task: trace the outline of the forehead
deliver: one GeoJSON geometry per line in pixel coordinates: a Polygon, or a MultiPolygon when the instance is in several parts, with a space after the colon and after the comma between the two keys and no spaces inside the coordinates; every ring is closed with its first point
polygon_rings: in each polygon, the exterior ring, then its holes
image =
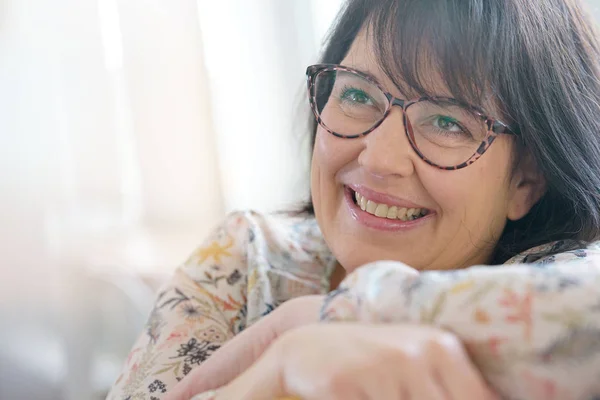
{"type": "MultiPolygon", "coordinates": [[[[377,39],[373,35],[373,30],[367,25],[361,29],[341,63],[342,65],[353,68],[366,73],[374,77],[384,89],[400,99],[414,99],[425,94],[419,93],[402,79],[399,66],[394,72],[393,78],[383,70],[375,44],[377,39]]],[[[425,95],[431,96],[457,98],[449,89],[438,68],[435,68],[436,60],[425,53],[417,62],[419,62],[418,70],[420,83],[426,91],[425,95]]],[[[471,104],[486,111],[493,115],[501,115],[492,97],[488,96],[483,104],[471,104]]],[[[394,54],[395,59],[399,59],[403,54],[394,54]]],[[[398,61],[391,64],[399,65],[398,61]]]]}
{"type": "MultiPolygon", "coordinates": [[[[397,97],[407,99],[419,96],[415,91],[410,89],[402,79],[395,78],[398,84],[394,83],[394,79],[384,72],[376,52],[375,39],[369,26],[363,27],[353,42],[347,54],[340,64],[353,68],[371,75],[388,91],[397,97]]],[[[453,97],[441,78],[440,74],[431,67],[423,65],[420,74],[423,79],[423,85],[431,95],[446,97],[453,97]]]]}

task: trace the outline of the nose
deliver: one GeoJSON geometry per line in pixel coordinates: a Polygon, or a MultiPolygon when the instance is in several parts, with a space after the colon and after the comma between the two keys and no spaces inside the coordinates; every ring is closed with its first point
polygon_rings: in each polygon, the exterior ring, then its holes
{"type": "Polygon", "coordinates": [[[372,175],[379,178],[391,176],[409,176],[414,173],[415,155],[405,133],[403,110],[395,108],[391,113],[383,122],[380,126],[363,138],[364,147],[361,152],[358,158],[359,165],[372,175]]]}

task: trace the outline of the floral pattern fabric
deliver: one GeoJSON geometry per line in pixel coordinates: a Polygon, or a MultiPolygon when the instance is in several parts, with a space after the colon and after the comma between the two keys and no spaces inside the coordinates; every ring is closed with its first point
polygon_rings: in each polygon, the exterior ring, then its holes
{"type": "MultiPolygon", "coordinates": [[[[377,262],[361,267],[347,277],[337,289],[328,295],[321,312],[321,321],[358,321],[372,323],[415,323],[433,325],[451,331],[461,340],[486,379],[504,399],[543,400],[600,400],[600,246],[595,243],[585,249],[564,252],[553,256],[541,258],[530,264],[522,264],[523,260],[532,258],[544,248],[537,248],[514,258],[501,268],[478,266],[463,270],[442,272],[432,271],[418,273],[399,262],[377,262]]],[[[560,241],[550,246],[561,246],[560,241]]]]}
{"type": "MultiPolygon", "coordinates": [[[[346,277],[339,287],[328,295],[323,305],[321,318],[324,323],[339,321],[358,321],[380,323],[406,322],[432,324],[454,332],[461,339],[486,378],[506,399],[541,400],[600,399],[600,253],[600,245],[595,243],[584,249],[560,252],[564,243],[556,242],[518,255],[501,267],[478,266],[458,271],[420,273],[398,262],[377,262],[361,267],[346,277]],[[548,257],[537,256],[550,248],[560,254],[548,257]]],[[[330,276],[336,263],[323,240],[315,220],[278,215],[265,216],[250,212],[232,214],[176,272],[172,280],[160,292],[145,329],[125,362],[124,371],[108,396],[108,400],[159,399],[190,371],[205,360],[224,343],[287,300],[303,295],[328,293],[330,276]]],[[[193,398],[207,400],[214,398],[213,391],[193,398]]]]}
{"type": "Polygon", "coordinates": [[[280,215],[265,216],[252,212],[238,212],[230,215],[189,258],[175,273],[171,281],[161,289],[143,332],[126,359],[123,370],[106,400],[159,400],[195,367],[199,365],[227,341],[287,300],[304,295],[323,294],[329,292],[329,277],[335,265],[335,261],[328,249],[314,220],[280,215]]]}

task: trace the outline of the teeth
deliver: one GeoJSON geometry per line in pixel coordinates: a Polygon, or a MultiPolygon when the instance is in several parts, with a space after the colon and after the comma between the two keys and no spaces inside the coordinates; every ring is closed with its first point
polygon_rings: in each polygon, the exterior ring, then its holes
{"type": "Polygon", "coordinates": [[[377,207],[377,203],[371,202],[373,201],[368,200],[367,202],[366,211],[369,213],[374,215],[377,207]]]}
{"type": "Polygon", "coordinates": [[[406,208],[399,208],[398,213],[397,219],[407,220],[407,213],[408,209],[406,208]]]}
{"type": "Polygon", "coordinates": [[[398,215],[398,208],[395,206],[389,208],[388,213],[386,217],[390,219],[396,219],[398,215]]]}
{"type": "Polygon", "coordinates": [[[362,210],[378,217],[392,219],[397,219],[405,221],[412,220],[428,214],[428,210],[419,208],[402,208],[395,206],[391,206],[384,204],[379,204],[367,199],[363,196],[356,192],[355,193],[355,200],[362,210]]]}
{"type": "Polygon", "coordinates": [[[383,204],[379,204],[376,208],[375,215],[378,217],[387,217],[387,215],[389,208],[387,205],[383,204]]]}

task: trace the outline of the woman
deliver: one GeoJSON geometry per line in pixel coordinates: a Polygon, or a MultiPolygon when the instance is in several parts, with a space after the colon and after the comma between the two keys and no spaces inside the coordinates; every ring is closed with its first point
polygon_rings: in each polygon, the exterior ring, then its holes
{"type": "Polygon", "coordinates": [[[320,64],[308,68],[309,97],[315,116],[311,179],[312,205],[300,216],[265,216],[250,212],[233,214],[180,269],[160,294],[145,331],[133,349],[109,399],[178,398],[222,387],[194,398],[207,399],[259,399],[288,395],[309,399],[488,399],[496,389],[503,396],[533,399],[589,398],[600,393],[594,385],[600,367],[597,347],[600,256],[595,243],[600,233],[600,99],[599,44],[588,17],[577,0],[348,0],[333,29],[320,64]],[[571,375],[572,360],[575,356],[588,372],[571,375]],[[190,373],[226,342],[246,329],[207,362],[190,373]],[[190,374],[173,392],[175,383],[190,374]]]}

